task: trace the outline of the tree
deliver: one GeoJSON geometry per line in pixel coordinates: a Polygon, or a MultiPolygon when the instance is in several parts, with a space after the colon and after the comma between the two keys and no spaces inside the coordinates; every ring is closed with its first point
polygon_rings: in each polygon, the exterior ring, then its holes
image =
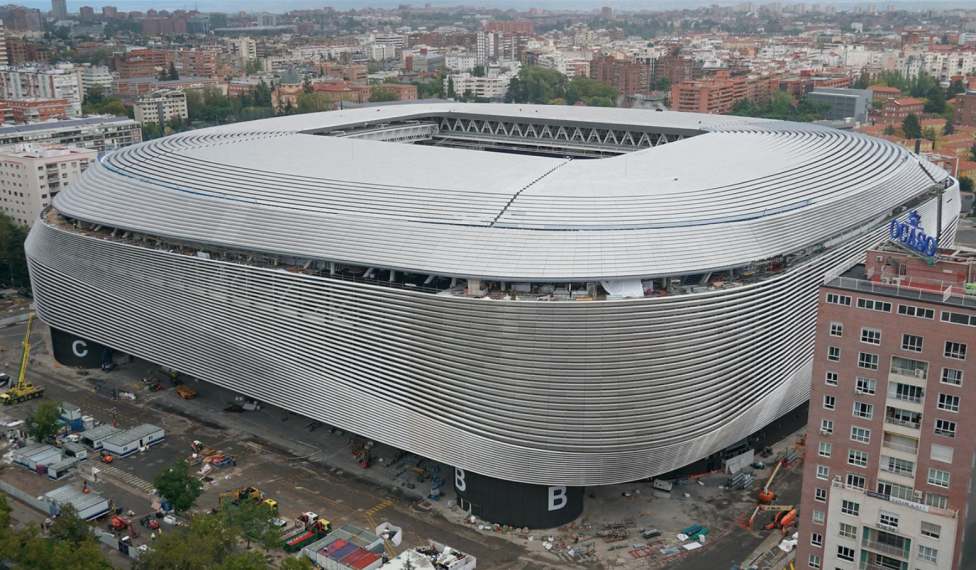
{"type": "Polygon", "coordinates": [[[671,82],[669,78],[661,76],[654,84],[654,89],[658,91],[670,91],[671,87],[671,82]]]}
{"type": "Polygon", "coordinates": [[[947,120],[942,132],[943,136],[947,136],[955,134],[955,129],[952,120],[947,120]]]}
{"type": "Polygon", "coordinates": [[[615,107],[616,105],[614,101],[606,97],[592,97],[589,102],[587,106],[602,107],[615,107]]]}
{"type": "Polygon", "coordinates": [[[946,107],[946,98],[941,86],[935,84],[930,88],[926,94],[925,112],[930,113],[939,114],[944,112],[946,107]]]}
{"type": "Polygon", "coordinates": [[[398,101],[399,99],[397,92],[392,89],[384,87],[374,87],[370,93],[369,102],[373,103],[378,102],[398,101]]]}
{"type": "Polygon", "coordinates": [[[224,510],[224,522],[237,535],[246,540],[246,548],[250,549],[251,540],[257,541],[264,549],[269,550],[278,545],[282,534],[281,530],[274,525],[275,514],[270,507],[249,500],[245,500],[227,506],[224,510]]]}
{"type": "Polygon", "coordinates": [[[964,176],[959,177],[960,187],[960,191],[963,192],[972,193],[974,190],[974,182],[971,178],[964,176]]]}
{"type": "Polygon", "coordinates": [[[859,75],[857,80],[853,83],[852,88],[866,90],[870,85],[869,77],[865,72],[859,75]]]}
{"type": "Polygon", "coordinates": [[[60,419],[60,415],[61,411],[60,404],[49,400],[45,400],[40,402],[36,409],[29,413],[26,420],[29,434],[36,442],[45,442],[52,439],[60,431],[60,427],[57,423],[60,419]]]}
{"type": "Polygon", "coordinates": [[[969,150],[970,160],[975,161],[976,161],[976,142],[974,142],[970,148],[969,150]]]}
{"type": "Polygon", "coordinates": [[[237,541],[232,531],[225,525],[223,514],[193,517],[189,524],[166,533],[159,537],[149,550],[141,555],[138,561],[133,564],[133,570],[210,570],[222,564],[229,556],[237,541]]]}
{"type": "Polygon", "coordinates": [[[454,81],[452,76],[448,76],[448,82],[446,92],[448,98],[451,99],[457,98],[454,81]]]}
{"type": "Polygon", "coordinates": [[[332,99],[329,95],[322,93],[316,93],[301,93],[296,96],[296,104],[297,114],[301,114],[317,112],[331,111],[334,107],[334,103],[332,99]]]}
{"type": "Polygon", "coordinates": [[[167,126],[174,132],[178,132],[182,129],[183,125],[183,119],[179,116],[172,116],[167,122],[167,126]]]}
{"type": "Polygon", "coordinates": [[[482,65],[478,65],[472,68],[471,75],[475,77],[485,77],[485,67],[482,65]]]}
{"type": "MultiPolygon", "coordinates": [[[[215,567],[215,570],[268,570],[268,565],[264,558],[252,552],[246,552],[235,554],[230,556],[221,564],[215,567]]],[[[308,560],[308,558],[303,556],[304,559],[308,560]]]]}
{"type": "Polygon", "coordinates": [[[617,98],[617,92],[610,86],[588,78],[579,76],[573,78],[569,83],[565,91],[565,100],[567,104],[573,105],[581,101],[587,105],[594,106],[615,106],[615,102],[617,98]],[[599,104],[593,104],[592,99],[600,99],[599,104]],[[609,105],[605,103],[609,101],[609,105]]]}
{"type": "Polygon", "coordinates": [[[143,140],[150,140],[161,137],[164,134],[163,129],[157,122],[147,122],[141,127],[142,137],[143,140]]]}
{"type": "Polygon", "coordinates": [[[185,91],[186,100],[188,113],[190,120],[199,120],[201,110],[204,105],[203,95],[200,90],[193,89],[185,91]]]}
{"type": "Polygon", "coordinates": [[[537,66],[524,66],[519,72],[518,76],[511,80],[506,96],[506,102],[513,103],[521,103],[544,104],[550,100],[562,97],[566,99],[566,92],[569,81],[567,77],[558,71],[537,66]]]}
{"type": "Polygon", "coordinates": [[[934,127],[925,127],[922,132],[922,138],[934,142],[938,139],[938,133],[934,127]]]}
{"type": "Polygon", "coordinates": [[[309,94],[314,92],[314,88],[308,75],[305,75],[302,82],[302,93],[309,94]]]}
{"type": "Polygon", "coordinates": [[[909,113],[905,118],[902,125],[902,129],[905,134],[905,138],[910,139],[917,139],[922,137],[922,128],[918,116],[913,113],[909,113]]]}
{"type": "Polygon", "coordinates": [[[76,509],[72,504],[68,503],[60,508],[59,516],[53,519],[53,523],[50,534],[50,538],[58,542],[70,543],[76,545],[89,540],[93,539],[92,529],[85,520],[80,518],[76,509]]]}
{"type": "Polygon", "coordinates": [[[888,124],[885,128],[883,132],[884,136],[894,136],[896,131],[895,130],[894,126],[892,124],[888,124]]]}
{"type": "Polygon", "coordinates": [[[194,505],[202,490],[203,485],[201,481],[189,475],[189,466],[183,459],[178,459],[154,476],[153,483],[159,494],[171,503],[177,512],[185,512],[194,505]]]}
{"type": "Polygon", "coordinates": [[[109,114],[120,117],[128,115],[128,109],[116,98],[110,98],[114,100],[105,99],[105,103],[99,108],[99,112],[103,114],[109,114]]]}
{"type": "Polygon", "coordinates": [[[170,62],[169,66],[168,77],[169,80],[179,80],[180,77],[175,67],[174,62],[170,62]]]}
{"type": "Polygon", "coordinates": [[[946,99],[950,100],[954,99],[956,95],[960,94],[965,93],[966,89],[961,79],[957,79],[952,82],[946,92],[946,99]]]}
{"type": "Polygon", "coordinates": [[[96,105],[101,105],[104,94],[104,87],[98,84],[94,84],[86,90],[85,96],[83,102],[85,104],[96,105]]]}
{"type": "Polygon", "coordinates": [[[24,248],[24,244],[29,230],[27,226],[19,224],[5,214],[0,211],[0,283],[13,288],[30,287],[29,276],[24,248]]]}
{"type": "Polygon", "coordinates": [[[299,558],[288,557],[283,560],[277,570],[313,570],[313,564],[307,557],[303,556],[299,558]]]}

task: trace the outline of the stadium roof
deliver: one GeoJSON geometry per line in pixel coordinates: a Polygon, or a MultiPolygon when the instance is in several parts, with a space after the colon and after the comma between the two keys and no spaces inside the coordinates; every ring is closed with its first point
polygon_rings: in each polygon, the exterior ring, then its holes
{"type": "Polygon", "coordinates": [[[664,276],[741,266],[818,244],[880,217],[948,176],[944,171],[887,141],[818,126],[738,117],[584,107],[445,103],[373,107],[234,124],[163,138],[112,153],[55,197],[54,206],[66,215],[132,231],[220,246],[420,273],[513,280],[582,280],[664,276]],[[321,131],[434,117],[473,118],[619,129],[645,129],[690,138],[601,160],[574,160],[311,135],[321,131]]]}

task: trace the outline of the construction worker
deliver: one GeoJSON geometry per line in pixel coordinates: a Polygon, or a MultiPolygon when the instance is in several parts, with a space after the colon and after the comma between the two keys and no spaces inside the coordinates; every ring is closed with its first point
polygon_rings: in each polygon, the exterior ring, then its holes
{"type": "Polygon", "coordinates": [[[154,531],[151,535],[151,540],[154,541],[156,540],[156,534],[154,531]]]}
{"type": "Polygon", "coordinates": [[[161,527],[158,532],[159,535],[161,536],[163,534],[163,530],[161,527]]]}

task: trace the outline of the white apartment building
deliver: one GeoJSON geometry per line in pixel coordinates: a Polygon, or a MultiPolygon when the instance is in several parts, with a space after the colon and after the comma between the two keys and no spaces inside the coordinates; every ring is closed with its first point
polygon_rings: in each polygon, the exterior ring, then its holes
{"type": "Polygon", "coordinates": [[[68,66],[44,67],[13,67],[6,65],[0,65],[0,99],[64,99],[68,100],[67,111],[68,117],[80,117],[84,91],[84,68],[68,66]]]}
{"type": "Polygon", "coordinates": [[[377,32],[373,34],[372,42],[378,44],[384,44],[391,45],[396,49],[402,49],[405,44],[404,35],[396,33],[377,32]]]}
{"type": "Polygon", "coordinates": [[[8,61],[8,57],[7,52],[5,38],[6,35],[3,23],[0,21],[0,63],[4,63],[8,61]]]}
{"type": "Polygon", "coordinates": [[[112,90],[113,77],[107,66],[91,66],[84,68],[83,76],[83,84],[84,92],[87,93],[93,86],[98,85],[102,87],[105,94],[112,90]]]}
{"type": "Polygon", "coordinates": [[[454,84],[454,90],[457,95],[464,95],[469,92],[471,96],[492,99],[503,99],[506,95],[513,76],[509,74],[504,74],[497,77],[476,77],[468,73],[462,73],[447,76],[444,80],[445,92],[447,91],[449,83],[449,78],[453,78],[454,84]]]}
{"type": "Polygon", "coordinates": [[[257,59],[256,41],[253,38],[245,37],[239,38],[228,38],[225,42],[228,52],[232,57],[240,58],[244,62],[251,61],[257,59]]]}
{"type": "Polygon", "coordinates": [[[497,56],[498,52],[498,36],[495,32],[479,31],[477,34],[477,52],[476,61],[477,65],[485,65],[497,56]]]}
{"type": "Polygon", "coordinates": [[[454,71],[471,71],[477,64],[476,58],[474,56],[465,54],[461,55],[457,54],[445,55],[445,66],[454,71]]]}
{"type": "Polygon", "coordinates": [[[188,111],[185,92],[178,90],[161,90],[152,93],[146,97],[141,98],[134,104],[134,118],[140,125],[144,126],[149,123],[156,123],[163,125],[176,116],[185,121],[188,117],[188,111]]]}
{"type": "Polygon", "coordinates": [[[396,49],[395,45],[388,43],[372,43],[367,46],[366,52],[370,60],[381,60],[396,58],[396,49]]]}
{"type": "Polygon", "coordinates": [[[0,148],[0,197],[4,213],[22,225],[31,226],[44,207],[48,206],[55,195],[62,189],[66,187],[92,164],[97,158],[97,151],[72,147],[48,146],[36,146],[29,144],[22,144],[11,147],[0,148]]]}

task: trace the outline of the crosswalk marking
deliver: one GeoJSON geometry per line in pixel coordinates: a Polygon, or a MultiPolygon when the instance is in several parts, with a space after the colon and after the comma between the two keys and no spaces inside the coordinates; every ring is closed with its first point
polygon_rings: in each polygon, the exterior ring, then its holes
{"type": "Polygon", "coordinates": [[[364,512],[364,515],[370,516],[387,507],[393,504],[393,500],[388,500],[381,503],[375,507],[369,510],[364,512]]]}
{"type": "Polygon", "coordinates": [[[118,480],[148,492],[152,492],[154,487],[151,483],[140,478],[134,475],[121,470],[113,466],[104,465],[99,467],[99,473],[118,480]]]}

